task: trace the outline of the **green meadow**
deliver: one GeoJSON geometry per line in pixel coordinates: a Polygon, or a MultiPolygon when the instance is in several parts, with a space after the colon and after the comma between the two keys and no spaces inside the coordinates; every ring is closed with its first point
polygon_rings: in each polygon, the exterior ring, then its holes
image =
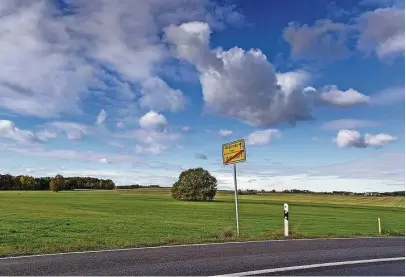
{"type": "Polygon", "coordinates": [[[218,192],[214,202],[183,202],[172,200],[169,189],[137,189],[135,190],[89,191],[64,191],[56,193],[45,191],[0,191],[0,256],[91,250],[194,243],[246,240],[278,239],[283,237],[283,203],[289,203],[291,238],[333,237],[378,236],[377,217],[381,218],[383,232],[381,236],[405,236],[405,197],[389,197],[285,194],[277,193],[239,196],[240,212],[240,237],[230,236],[230,229],[235,232],[235,214],[234,197],[232,192],[218,192]],[[229,237],[223,237],[227,232],[229,237]]]}

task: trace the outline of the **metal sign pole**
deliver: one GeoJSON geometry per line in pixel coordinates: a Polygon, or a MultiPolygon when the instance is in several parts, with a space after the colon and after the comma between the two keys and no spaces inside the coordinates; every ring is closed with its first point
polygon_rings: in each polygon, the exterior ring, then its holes
{"type": "Polygon", "coordinates": [[[236,217],[237,235],[238,236],[240,235],[239,228],[239,222],[238,205],[237,188],[237,182],[236,169],[236,165],[234,162],[233,166],[234,172],[234,177],[235,195],[235,201],[236,217]]]}

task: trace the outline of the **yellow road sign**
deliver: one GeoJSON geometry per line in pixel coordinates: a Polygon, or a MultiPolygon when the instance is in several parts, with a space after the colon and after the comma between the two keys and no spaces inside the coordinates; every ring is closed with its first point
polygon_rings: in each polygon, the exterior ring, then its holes
{"type": "Polygon", "coordinates": [[[242,138],[241,140],[239,140],[228,143],[222,145],[222,150],[223,164],[225,165],[232,164],[240,162],[244,162],[246,159],[246,155],[245,142],[242,138]]]}

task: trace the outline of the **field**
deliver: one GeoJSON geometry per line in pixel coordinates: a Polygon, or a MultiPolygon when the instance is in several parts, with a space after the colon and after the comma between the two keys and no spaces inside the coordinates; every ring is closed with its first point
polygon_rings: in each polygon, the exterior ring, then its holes
{"type": "MultiPolygon", "coordinates": [[[[214,202],[180,202],[172,200],[168,189],[138,189],[132,190],[98,191],[64,191],[57,193],[45,191],[8,191],[0,192],[0,256],[118,248],[159,245],[224,241],[223,234],[225,228],[235,229],[235,212],[233,194],[229,192],[219,192],[214,202]]],[[[290,204],[290,224],[293,237],[326,237],[377,236],[377,217],[381,218],[384,235],[405,235],[405,197],[375,197],[286,194],[277,194],[240,196],[240,240],[249,240],[281,238],[283,223],[283,202],[290,204]]],[[[226,240],[238,240],[234,237],[226,240]]]]}

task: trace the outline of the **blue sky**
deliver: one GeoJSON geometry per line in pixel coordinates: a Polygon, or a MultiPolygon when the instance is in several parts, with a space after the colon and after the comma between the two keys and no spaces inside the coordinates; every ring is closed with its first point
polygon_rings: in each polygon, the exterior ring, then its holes
{"type": "Polygon", "coordinates": [[[232,189],[232,167],[221,165],[221,144],[244,137],[247,144],[247,162],[238,164],[238,182],[241,189],[308,189],[318,191],[346,190],[357,191],[391,191],[404,189],[404,3],[395,0],[331,1],[275,1],[214,1],[210,0],[130,1],[69,1],[55,0],[29,2],[7,1],[0,4],[0,136],[0,173],[39,175],[91,176],[113,179],[117,185],[132,184],[171,186],[183,169],[201,166],[207,169],[218,179],[220,189],[232,189]]]}

